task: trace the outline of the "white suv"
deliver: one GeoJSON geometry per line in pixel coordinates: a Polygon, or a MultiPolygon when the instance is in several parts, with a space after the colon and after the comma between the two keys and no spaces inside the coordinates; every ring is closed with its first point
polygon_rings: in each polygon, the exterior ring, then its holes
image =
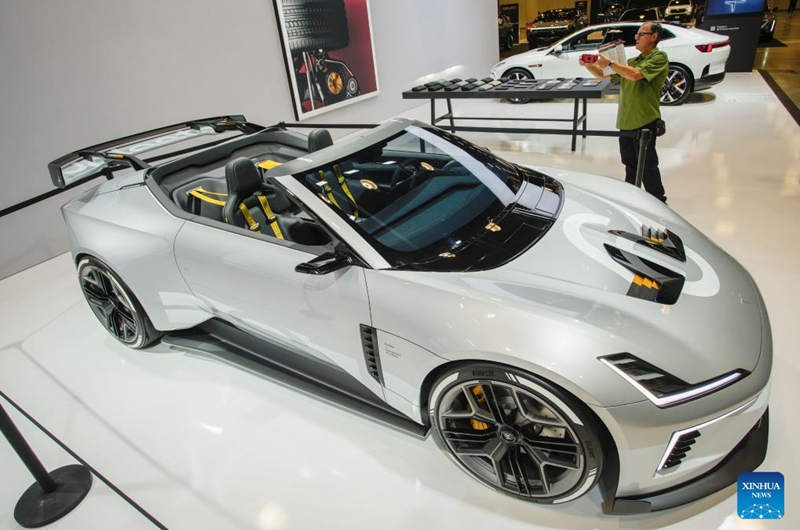
{"type": "Polygon", "coordinates": [[[694,15],[695,8],[691,0],[671,0],[666,9],[664,15],[665,20],[671,21],[672,20],[676,20],[682,22],[687,22],[691,20],[694,15]]]}

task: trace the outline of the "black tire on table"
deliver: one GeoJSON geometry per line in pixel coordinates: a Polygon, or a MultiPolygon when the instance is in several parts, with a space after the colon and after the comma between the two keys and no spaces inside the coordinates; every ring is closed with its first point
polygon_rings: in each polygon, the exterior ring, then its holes
{"type": "Polygon", "coordinates": [[[284,24],[290,50],[292,54],[311,51],[322,50],[330,51],[346,47],[349,43],[349,35],[344,0],[283,0],[282,5],[284,24]]]}
{"type": "Polygon", "coordinates": [[[144,348],[152,344],[160,338],[162,333],[155,329],[140,303],[122,279],[104,263],[92,257],[83,257],[78,263],[78,276],[82,291],[92,311],[101,323],[112,336],[126,346],[136,349],[144,348]]]}
{"type": "Polygon", "coordinates": [[[585,405],[559,387],[543,379],[518,369],[492,363],[472,363],[452,368],[440,375],[432,387],[428,403],[430,420],[437,444],[465,472],[483,484],[501,493],[530,502],[555,504],[574,500],[587,492],[597,483],[603,471],[604,453],[594,418],[585,405]]]}

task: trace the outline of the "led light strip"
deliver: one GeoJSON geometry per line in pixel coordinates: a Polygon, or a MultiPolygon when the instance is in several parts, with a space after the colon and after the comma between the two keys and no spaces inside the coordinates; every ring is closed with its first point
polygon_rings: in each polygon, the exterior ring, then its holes
{"type": "Polygon", "coordinates": [[[614,364],[606,359],[600,358],[599,360],[611,368],[622,377],[643,394],[658,407],[665,407],[690,400],[701,395],[713,392],[722,388],[732,383],[744,375],[740,372],[735,372],[712,381],[704,385],[692,388],[686,391],[662,397],[656,396],[634,379],[619,368],[614,364]]]}
{"type": "Polygon", "coordinates": [[[733,410],[725,414],[702,424],[674,432],[668,445],[665,453],[656,469],[656,473],[661,470],[667,461],[674,448],[681,436],[693,431],[699,431],[711,425],[740,412],[751,405],[757,400],[759,396],[756,396],[748,402],[733,410]]]}

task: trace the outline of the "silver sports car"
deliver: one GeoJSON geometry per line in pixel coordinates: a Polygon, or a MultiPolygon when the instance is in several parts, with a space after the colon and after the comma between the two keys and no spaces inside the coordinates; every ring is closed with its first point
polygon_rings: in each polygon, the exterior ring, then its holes
{"type": "Polygon", "coordinates": [[[281,126],[263,127],[233,115],[170,126],[73,152],[49,164],[54,184],[65,188],[104,174],[109,180],[62,207],[80,283],[91,310],[113,336],[133,349],[161,340],[177,348],[201,351],[264,374],[421,437],[431,431],[442,450],[470,476],[500,493],[539,503],[568,503],[600,484],[605,513],[642,513],[681,505],[719,490],[762,463],[766,451],[772,342],[768,316],[759,290],[741,265],[666,206],[634,186],[605,177],[514,165],[459,137],[418,122],[396,119],[333,145],[328,130],[316,129],[305,136],[281,126]]]}

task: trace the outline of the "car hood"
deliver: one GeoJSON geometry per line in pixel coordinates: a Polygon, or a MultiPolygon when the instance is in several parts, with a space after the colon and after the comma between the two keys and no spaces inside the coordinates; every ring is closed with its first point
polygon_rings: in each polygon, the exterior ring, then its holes
{"type": "Polygon", "coordinates": [[[691,383],[703,381],[736,369],[753,370],[759,359],[762,343],[762,300],[747,271],[714,243],[656,199],[619,180],[545,168],[534,168],[559,180],[564,186],[564,203],[556,223],[539,242],[513,261],[485,273],[492,281],[494,290],[508,293],[518,301],[549,306],[550,310],[571,320],[576,330],[588,324],[591,333],[602,336],[609,348],[631,353],[691,383]],[[613,259],[608,248],[624,251],[685,277],[685,282],[675,303],[658,303],[630,295],[634,273],[613,259]],[[643,227],[670,231],[683,241],[686,257],[684,262],[633,240],[642,234],[643,227]]]}

